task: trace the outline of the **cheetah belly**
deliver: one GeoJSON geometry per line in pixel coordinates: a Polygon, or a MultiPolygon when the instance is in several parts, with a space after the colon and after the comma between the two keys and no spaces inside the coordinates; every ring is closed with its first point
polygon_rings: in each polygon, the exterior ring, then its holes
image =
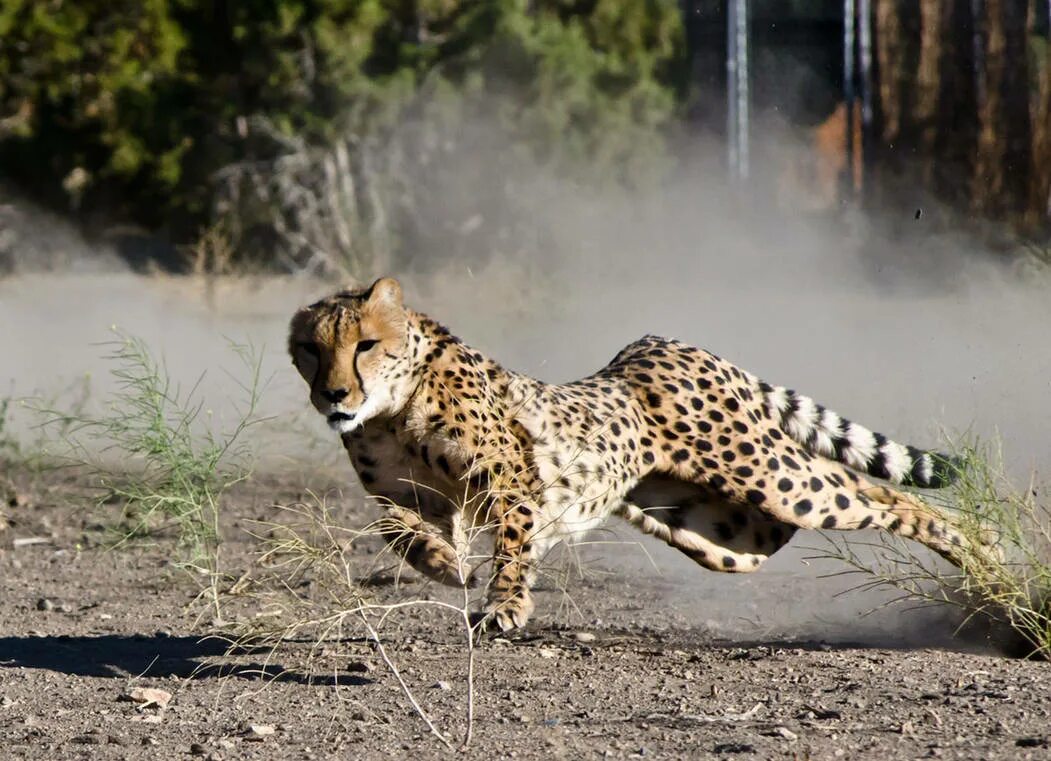
{"type": "Polygon", "coordinates": [[[565,451],[553,447],[536,452],[536,460],[543,489],[538,500],[546,525],[538,533],[538,538],[554,543],[561,541],[579,541],[590,531],[602,525],[635,484],[634,480],[612,479],[605,475],[607,464],[597,452],[584,450],[567,455],[565,451]]]}

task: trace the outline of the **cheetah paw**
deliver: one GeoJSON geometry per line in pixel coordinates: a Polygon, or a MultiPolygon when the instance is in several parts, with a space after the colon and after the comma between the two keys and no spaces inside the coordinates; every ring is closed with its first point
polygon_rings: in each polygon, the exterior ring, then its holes
{"type": "Polygon", "coordinates": [[[506,632],[521,628],[525,626],[534,610],[534,604],[529,596],[517,596],[509,599],[490,601],[481,613],[475,615],[471,624],[480,632],[506,632]]]}

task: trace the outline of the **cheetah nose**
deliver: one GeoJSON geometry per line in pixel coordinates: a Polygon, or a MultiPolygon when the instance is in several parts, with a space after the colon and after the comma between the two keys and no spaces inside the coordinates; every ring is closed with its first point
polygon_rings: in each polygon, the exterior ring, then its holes
{"type": "Polygon", "coordinates": [[[349,390],[345,388],[340,388],[324,390],[320,393],[325,399],[333,403],[338,403],[348,396],[349,390]]]}

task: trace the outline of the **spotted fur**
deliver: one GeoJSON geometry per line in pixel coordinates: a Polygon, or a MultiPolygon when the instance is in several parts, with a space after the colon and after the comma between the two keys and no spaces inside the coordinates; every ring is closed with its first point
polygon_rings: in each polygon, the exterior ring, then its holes
{"type": "Polygon", "coordinates": [[[403,306],[399,283],[384,278],[365,290],[340,292],[299,311],[292,320],[289,347],[294,363],[310,387],[310,401],[340,435],[364,488],[391,506],[381,528],[388,541],[415,569],[445,584],[474,583],[476,571],[462,566],[470,527],[494,525],[495,545],[484,613],[502,630],[524,625],[533,611],[530,589],[539,559],[558,542],[583,534],[615,514],[678,549],[709,570],[750,573],[788,542],[798,528],[846,530],[874,527],[917,540],[955,562],[966,540],[942,513],[914,495],[864,480],[855,470],[894,482],[936,487],[947,482],[952,468],[940,457],[892,442],[782,387],[772,386],[711,353],[674,340],[649,335],[629,345],[593,376],[567,384],[547,384],[506,369],[466,345],[428,317],[403,306]]]}

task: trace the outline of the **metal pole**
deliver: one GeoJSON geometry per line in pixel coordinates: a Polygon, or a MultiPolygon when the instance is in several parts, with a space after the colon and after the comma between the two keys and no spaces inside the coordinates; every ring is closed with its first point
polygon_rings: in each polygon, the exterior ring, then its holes
{"type": "Polygon", "coordinates": [[[860,177],[862,193],[864,192],[868,172],[866,163],[871,152],[874,115],[872,84],[872,21],[870,0],[859,0],[857,4],[860,69],[861,108],[861,177],[860,177]]]}
{"type": "Polygon", "coordinates": [[[731,178],[737,179],[739,163],[738,144],[738,125],[737,108],[738,104],[737,39],[736,31],[738,6],[736,0],[731,0],[727,5],[727,20],[726,35],[727,46],[726,69],[726,91],[727,125],[726,129],[728,172],[731,178]]]}
{"type": "Polygon", "coordinates": [[[852,175],[854,163],[854,116],[856,95],[855,88],[855,35],[856,13],[855,0],[844,0],[843,9],[843,90],[846,113],[845,124],[845,149],[846,167],[841,181],[845,196],[853,195],[852,175]]]}
{"type": "Polygon", "coordinates": [[[871,127],[873,119],[872,78],[872,43],[871,4],[870,0],[858,0],[857,6],[860,67],[860,80],[862,107],[862,120],[863,126],[866,130],[871,127]]]}
{"type": "Polygon", "coordinates": [[[972,48],[974,85],[977,110],[979,114],[983,114],[986,100],[986,80],[985,65],[983,4],[982,0],[971,0],[972,30],[972,48]]]}
{"type": "Polygon", "coordinates": [[[737,112],[738,160],[738,174],[741,179],[746,179],[749,175],[749,141],[750,137],[749,120],[749,61],[748,38],[748,0],[736,0],[738,7],[736,15],[737,88],[738,100],[737,112]]]}

